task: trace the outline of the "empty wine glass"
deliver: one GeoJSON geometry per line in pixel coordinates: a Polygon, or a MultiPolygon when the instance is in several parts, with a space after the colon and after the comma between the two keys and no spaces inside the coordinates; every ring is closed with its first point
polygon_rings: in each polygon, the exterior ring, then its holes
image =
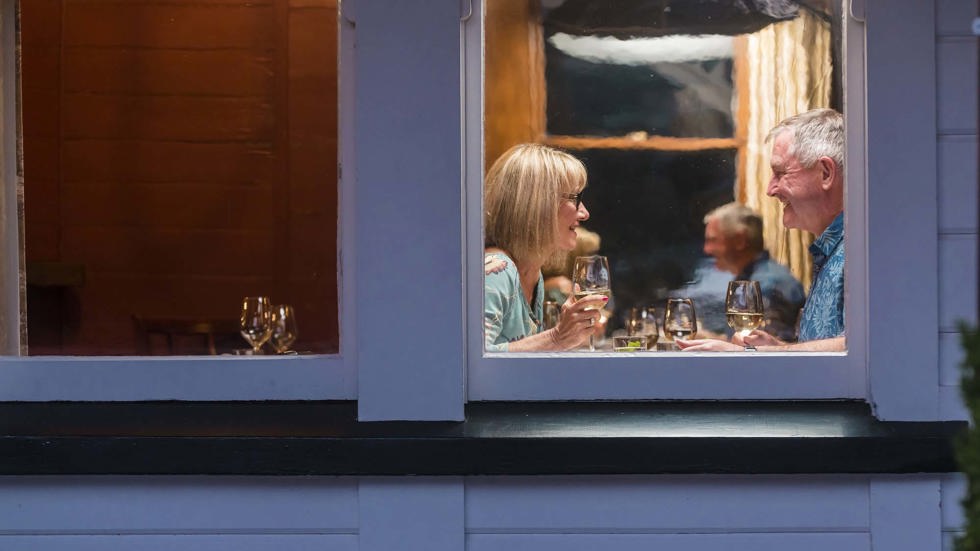
{"type": "Polygon", "coordinates": [[[271,313],[271,318],[272,330],[270,340],[272,346],[278,354],[286,354],[298,336],[297,325],[293,309],[290,305],[282,304],[274,307],[271,313]]]}
{"type": "Polygon", "coordinates": [[[241,334],[252,347],[253,354],[261,354],[261,348],[270,337],[272,333],[271,315],[272,311],[271,305],[268,297],[259,296],[257,297],[245,297],[241,306],[240,325],[241,334]]]}
{"type": "Polygon", "coordinates": [[[686,340],[696,336],[697,330],[697,323],[695,307],[693,301],[688,298],[671,298],[667,300],[663,325],[665,340],[672,341],[676,338],[686,340]]]}
{"type": "Polygon", "coordinates": [[[627,322],[627,331],[628,335],[637,335],[646,337],[646,345],[647,349],[651,349],[655,348],[659,337],[659,328],[655,313],[654,307],[633,307],[630,311],[629,318],[627,322]]]}
{"type": "MultiPolygon", "coordinates": [[[[729,282],[726,295],[726,318],[729,326],[744,338],[763,323],[764,319],[763,301],[760,286],[757,281],[737,280],[729,282]]],[[[746,350],[755,350],[751,345],[745,345],[746,350]]]]}
{"type": "MultiPolygon", "coordinates": [[[[610,272],[607,257],[598,255],[576,257],[572,278],[575,301],[589,295],[601,295],[610,298],[610,272]]],[[[589,343],[590,352],[595,350],[594,334],[590,334],[589,343]]],[[[602,305],[586,308],[590,310],[598,310],[602,305]]]]}

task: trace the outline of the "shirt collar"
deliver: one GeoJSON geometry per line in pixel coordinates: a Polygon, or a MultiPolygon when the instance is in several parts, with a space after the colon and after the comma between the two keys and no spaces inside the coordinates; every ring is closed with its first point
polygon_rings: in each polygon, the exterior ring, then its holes
{"type": "Polygon", "coordinates": [[[758,256],[743,269],[740,273],[735,276],[735,280],[751,280],[755,270],[759,263],[768,260],[770,256],[767,250],[763,250],[758,256]]]}
{"type": "Polygon", "coordinates": [[[808,247],[814,258],[814,261],[817,266],[821,266],[843,240],[844,234],[844,228],[843,211],[835,217],[835,218],[819,237],[808,247]]]}

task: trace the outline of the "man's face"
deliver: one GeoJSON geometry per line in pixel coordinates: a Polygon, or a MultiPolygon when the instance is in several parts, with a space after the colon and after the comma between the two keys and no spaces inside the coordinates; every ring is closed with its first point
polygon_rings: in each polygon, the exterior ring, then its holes
{"type": "Polygon", "coordinates": [[[719,222],[714,219],[710,219],[705,226],[704,253],[715,258],[715,264],[717,269],[737,274],[739,270],[734,261],[734,254],[737,248],[737,245],[732,237],[726,235],[721,231],[719,222]]]}
{"type": "Polygon", "coordinates": [[[783,225],[788,228],[798,228],[813,232],[819,224],[818,217],[820,203],[824,200],[821,184],[822,168],[819,162],[808,168],[803,167],[795,155],[791,155],[789,151],[794,139],[791,132],[785,131],[774,138],[771,157],[772,176],[767,188],[767,195],[777,198],[783,205],[783,225]]]}

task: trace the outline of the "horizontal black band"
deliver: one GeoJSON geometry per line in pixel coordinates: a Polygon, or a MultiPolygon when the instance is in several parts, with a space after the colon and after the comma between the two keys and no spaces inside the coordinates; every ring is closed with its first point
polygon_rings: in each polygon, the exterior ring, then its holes
{"type": "Polygon", "coordinates": [[[838,473],[931,473],[956,471],[952,442],[966,427],[966,422],[884,422],[876,420],[864,402],[492,402],[468,404],[465,422],[357,422],[355,402],[215,402],[63,403],[0,403],[0,475],[62,474],[371,475],[698,474],[721,473],[770,474],[838,473]]]}

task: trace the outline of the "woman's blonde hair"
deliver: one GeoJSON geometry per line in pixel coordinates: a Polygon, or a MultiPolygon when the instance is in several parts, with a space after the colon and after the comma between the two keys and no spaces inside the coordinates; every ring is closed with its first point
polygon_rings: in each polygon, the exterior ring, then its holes
{"type": "Polygon", "coordinates": [[[566,153],[547,146],[532,143],[513,146],[494,162],[486,175],[484,191],[484,238],[486,247],[498,247],[506,251],[518,262],[535,259],[546,262],[564,254],[555,244],[558,233],[558,212],[565,194],[580,193],[586,184],[586,170],[581,161],[566,153]]]}

